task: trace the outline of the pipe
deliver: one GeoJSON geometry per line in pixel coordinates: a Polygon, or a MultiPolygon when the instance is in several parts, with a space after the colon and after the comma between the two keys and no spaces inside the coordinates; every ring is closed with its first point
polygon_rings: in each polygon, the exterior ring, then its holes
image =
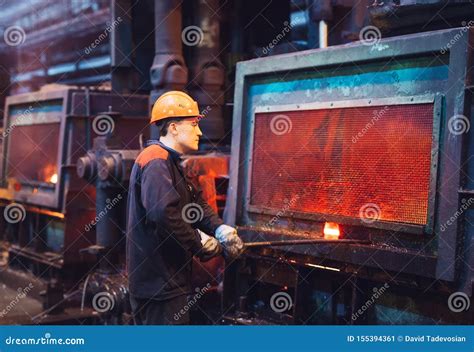
{"type": "Polygon", "coordinates": [[[327,21],[322,20],[320,21],[319,22],[319,48],[327,48],[328,46],[328,26],[326,22],[327,21]]]}
{"type": "Polygon", "coordinates": [[[109,184],[99,181],[96,188],[96,213],[98,220],[96,224],[96,244],[109,250],[114,247],[119,243],[123,236],[122,229],[124,228],[122,223],[123,217],[123,204],[115,204],[120,202],[120,200],[125,198],[122,188],[110,186],[109,184]]]}
{"type": "Polygon", "coordinates": [[[182,28],[182,8],[181,1],[177,0],[155,0],[155,55],[170,55],[170,54],[182,56],[181,32],[182,28]]]}
{"type": "Polygon", "coordinates": [[[224,135],[224,123],[223,116],[224,94],[223,88],[224,82],[224,67],[219,58],[221,51],[220,39],[221,15],[219,0],[195,1],[196,8],[194,12],[196,17],[194,21],[198,28],[196,35],[198,40],[190,44],[192,51],[192,79],[189,83],[191,95],[197,100],[200,106],[201,113],[207,117],[200,122],[205,139],[213,141],[220,141],[224,135]]]}
{"type": "MultiPolygon", "coordinates": [[[[155,57],[150,72],[153,89],[150,94],[150,105],[153,105],[157,98],[168,90],[183,90],[187,82],[188,76],[188,70],[185,64],[182,52],[182,41],[181,37],[182,23],[182,1],[176,0],[155,0],[155,57]]],[[[159,139],[158,132],[154,126],[151,126],[151,138],[159,139]]]]}

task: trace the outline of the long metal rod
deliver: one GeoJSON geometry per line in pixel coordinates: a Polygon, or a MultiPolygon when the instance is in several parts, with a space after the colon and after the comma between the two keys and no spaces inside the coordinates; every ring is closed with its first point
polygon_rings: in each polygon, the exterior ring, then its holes
{"type": "Polygon", "coordinates": [[[312,244],[370,244],[372,241],[364,240],[342,239],[336,240],[314,239],[308,239],[306,240],[299,240],[277,241],[268,241],[248,242],[244,243],[246,248],[262,247],[281,246],[286,246],[312,244]]]}

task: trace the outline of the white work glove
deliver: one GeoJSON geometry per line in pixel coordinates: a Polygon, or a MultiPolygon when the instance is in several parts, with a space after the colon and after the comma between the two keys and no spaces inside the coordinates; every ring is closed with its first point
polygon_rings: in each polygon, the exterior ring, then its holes
{"type": "Polygon", "coordinates": [[[201,243],[203,247],[198,255],[199,259],[203,262],[205,262],[221,254],[222,252],[222,248],[220,244],[216,238],[210,236],[198,229],[198,232],[201,238],[201,243]]]}
{"type": "Polygon", "coordinates": [[[242,254],[244,250],[244,244],[237,234],[237,230],[230,226],[224,224],[219,226],[216,230],[215,235],[216,238],[223,247],[225,256],[229,258],[235,258],[242,254]]]}

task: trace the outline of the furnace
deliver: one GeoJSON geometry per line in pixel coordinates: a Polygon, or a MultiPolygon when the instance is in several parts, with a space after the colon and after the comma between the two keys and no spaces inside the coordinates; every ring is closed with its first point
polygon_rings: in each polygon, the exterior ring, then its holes
{"type": "Polygon", "coordinates": [[[467,206],[460,210],[474,194],[471,178],[472,163],[467,155],[474,145],[468,128],[462,128],[471,117],[471,77],[468,69],[472,63],[472,29],[447,51],[441,46],[452,39],[459,30],[453,29],[385,39],[371,44],[361,43],[240,62],[237,71],[229,192],[226,221],[237,226],[244,240],[252,243],[245,256],[227,268],[224,289],[224,309],[227,321],[240,324],[289,323],[296,324],[339,323],[346,324],[389,323],[390,312],[397,309],[393,302],[405,300],[415,318],[404,322],[431,323],[432,319],[455,320],[446,306],[426,299],[426,295],[443,297],[454,290],[472,294],[472,285],[474,257],[469,245],[473,238],[472,212],[467,206]],[[350,317],[379,287],[390,286],[372,311],[355,321],[350,317]],[[283,297],[288,301],[287,309],[275,309],[275,297],[283,297]],[[448,220],[457,213],[455,221],[448,220]]]}

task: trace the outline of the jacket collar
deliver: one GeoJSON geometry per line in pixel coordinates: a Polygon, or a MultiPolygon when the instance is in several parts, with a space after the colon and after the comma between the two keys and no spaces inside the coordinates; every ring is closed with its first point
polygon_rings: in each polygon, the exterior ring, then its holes
{"type": "Polygon", "coordinates": [[[174,160],[181,160],[182,156],[182,154],[171,148],[163,144],[161,141],[152,139],[145,142],[145,147],[147,147],[151,145],[158,145],[169,152],[171,156],[174,160]]]}

